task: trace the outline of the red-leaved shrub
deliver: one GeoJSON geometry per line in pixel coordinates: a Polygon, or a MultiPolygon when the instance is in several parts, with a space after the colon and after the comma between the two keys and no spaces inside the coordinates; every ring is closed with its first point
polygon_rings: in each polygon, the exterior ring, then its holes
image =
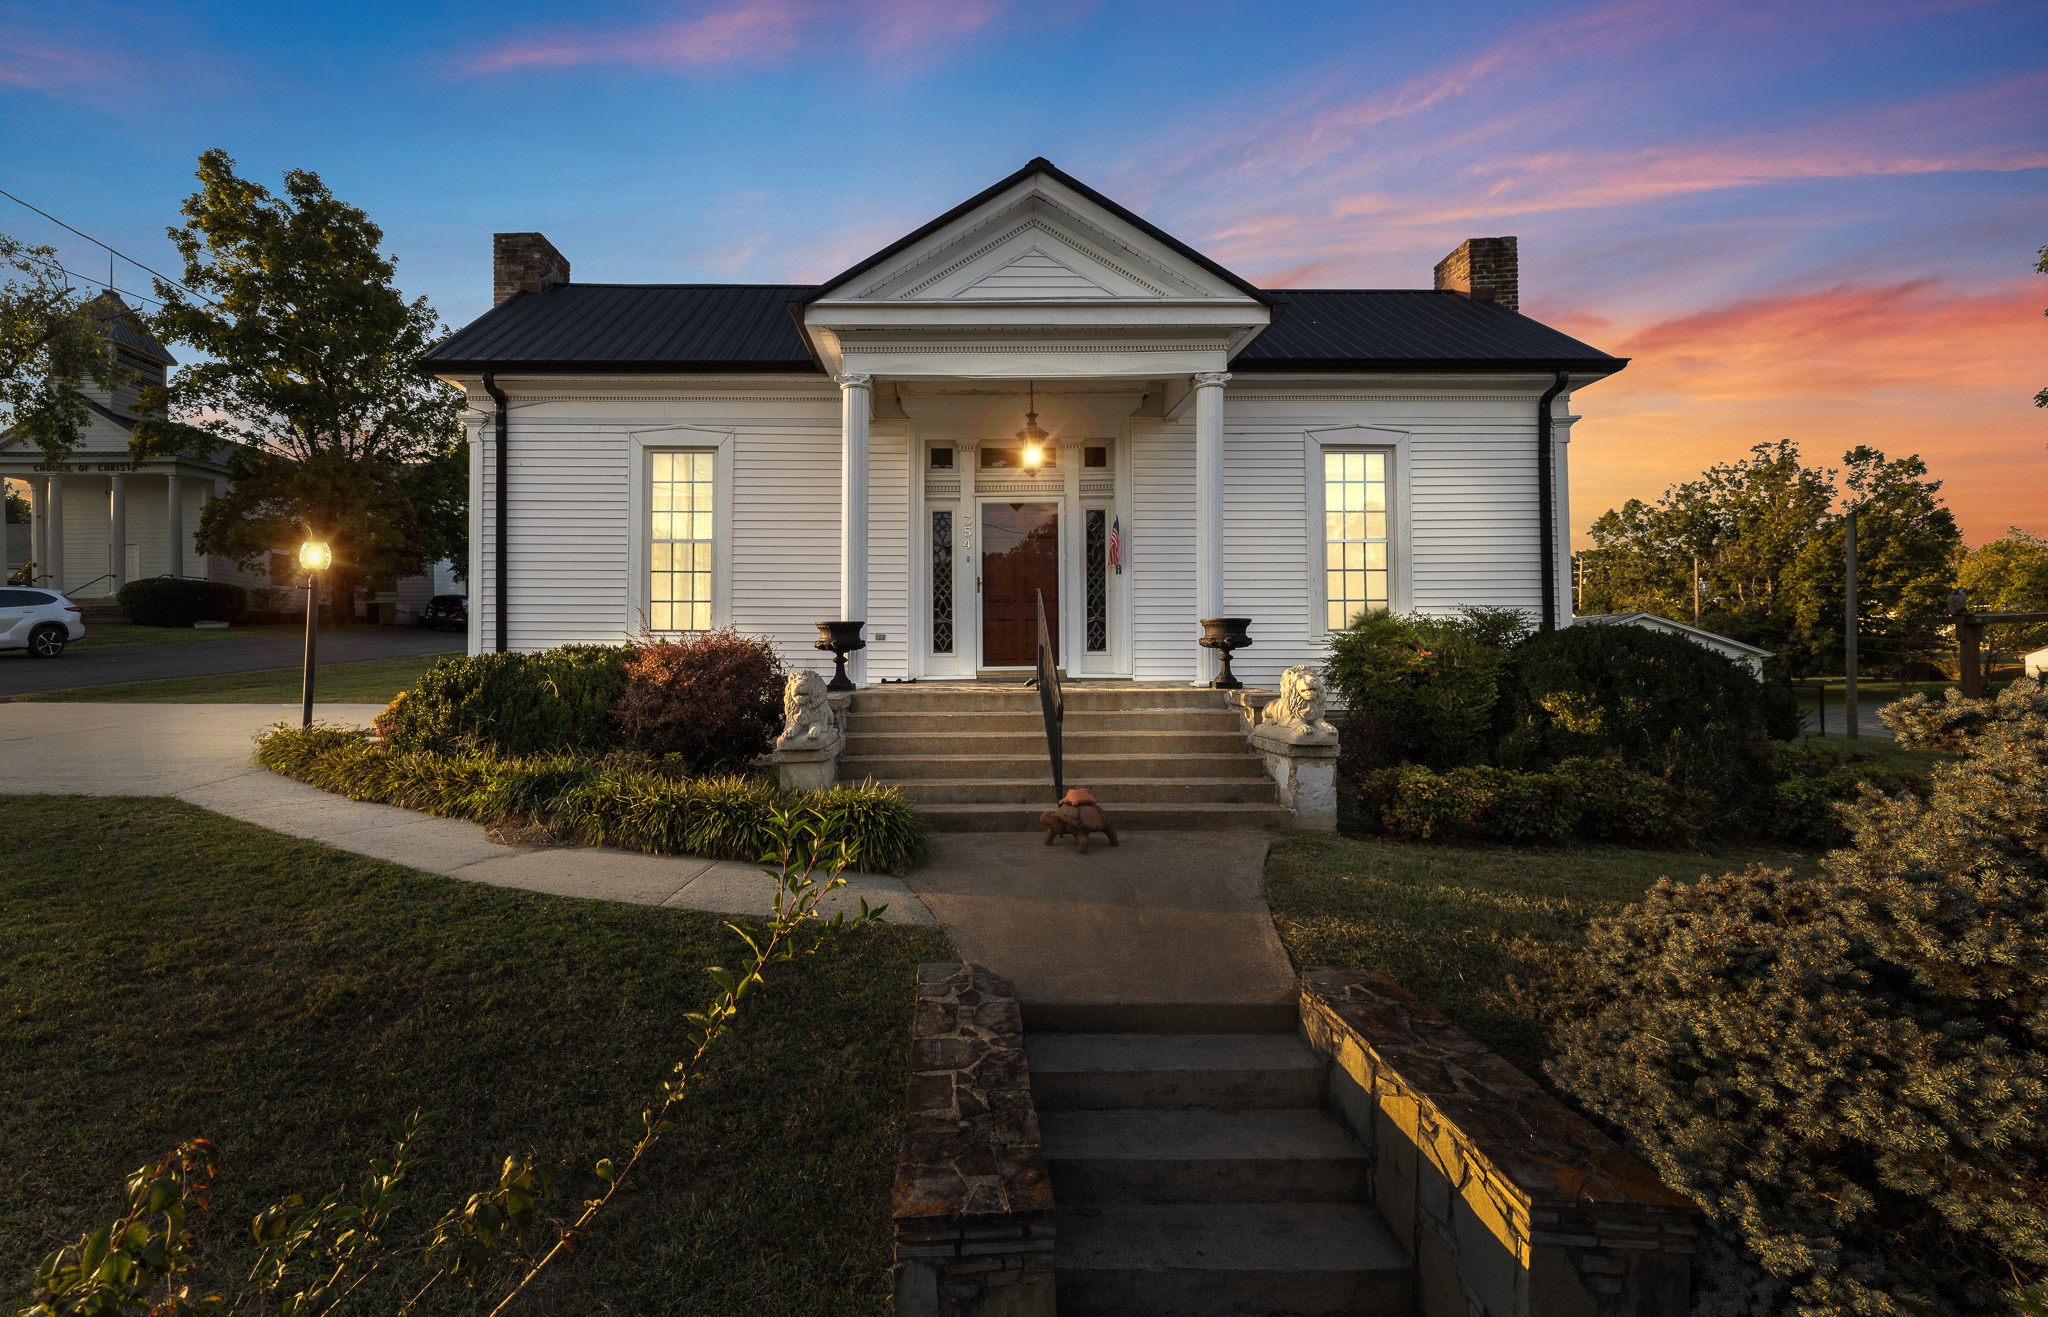
{"type": "Polygon", "coordinates": [[[741,766],[769,750],[779,729],[784,672],[768,641],[723,628],[677,640],[644,642],[626,667],[626,685],[612,716],[633,747],[651,754],[676,755],[693,773],[741,766]]]}

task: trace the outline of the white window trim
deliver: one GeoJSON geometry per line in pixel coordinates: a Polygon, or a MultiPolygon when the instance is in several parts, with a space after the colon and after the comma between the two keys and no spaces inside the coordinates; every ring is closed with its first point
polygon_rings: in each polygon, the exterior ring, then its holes
{"type": "Polygon", "coordinates": [[[693,633],[675,630],[655,632],[651,627],[652,456],[659,452],[710,452],[713,456],[713,499],[712,628],[731,626],[732,449],[735,431],[680,425],[631,432],[634,475],[629,488],[629,516],[632,529],[628,557],[632,583],[626,594],[628,609],[622,628],[628,637],[644,634],[673,638],[693,633]]]}
{"type": "Polygon", "coordinates": [[[1326,493],[1323,458],[1327,452],[1377,452],[1386,456],[1389,466],[1389,567],[1388,610],[1397,615],[1412,612],[1412,546],[1408,432],[1358,424],[1309,429],[1304,436],[1308,515],[1306,562],[1313,636],[1329,635],[1325,529],[1326,493]]]}

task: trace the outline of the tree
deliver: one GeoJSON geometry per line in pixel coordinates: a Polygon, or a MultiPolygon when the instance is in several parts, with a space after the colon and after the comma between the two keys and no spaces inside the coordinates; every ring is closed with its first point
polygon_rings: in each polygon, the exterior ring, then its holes
{"type": "Polygon", "coordinates": [[[32,521],[32,510],[29,500],[18,491],[12,482],[0,482],[5,491],[4,508],[4,517],[0,517],[0,522],[12,525],[26,525],[32,521]]]}
{"type": "Polygon", "coordinates": [[[161,389],[146,390],[142,407],[162,417],[136,427],[137,457],[186,449],[229,450],[231,489],[208,507],[197,535],[204,548],[251,568],[309,536],[331,542],[337,597],[351,599],[363,579],[416,574],[451,537],[447,522],[461,519],[461,503],[438,492],[448,462],[466,463],[457,417],[462,395],[415,372],[415,362],[445,332],[424,297],[407,301],[394,285],[395,261],[381,251],[382,232],[361,209],[337,200],[315,172],[288,170],[282,197],[236,174],[234,160],[216,148],[199,158],[199,188],[181,208],[187,222],[168,231],[184,262],[182,286],[158,280],[159,332],[204,354],[161,389]]]}
{"type": "MultiPolygon", "coordinates": [[[[1906,681],[1946,649],[1947,597],[1954,585],[1963,546],[1953,515],[1939,500],[1940,480],[1926,480],[1927,467],[1916,454],[1893,460],[1865,444],[1845,454],[1845,500],[1859,506],[1857,572],[1859,652],[1871,672],[1890,670],[1906,681]]],[[[1796,597],[1795,615],[1801,629],[1812,636],[1832,636],[1831,649],[1839,644],[1844,605],[1845,517],[1833,514],[1802,548],[1787,583],[1796,597]]]]}
{"type": "Polygon", "coordinates": [[[61,266],[54,248],[24,244],[0,233],[0,430],[36,443],[50,464],[61,464],[76,446],[89,415],[84,389],[88,384],[111,390],[119,382],[120,370],[103,342],[101,327],[61,266]]]}
{"type": "Polygon", "coordinates": [[[1644,611],[1690,623],[1694,620],[1693,581],[1697,569],[1700,589],[1699,619],[1707,628],[1777,651],[1802,670],[1812,665],[1819,638],[1802,632],[1784,583],[1802,549],[1826,520],[1833,497],[1834,471],[1805,466],[1795,442],[1755,445],[1747,458],[1710,467],[1699,479],[1672,486],[1653,506],[1634,499],[1602,515],[1590,528],[1595,547],[1583,554],[1585,588],[1579,611],[1589,614],[1644,611]]]}
{"type": "MultiPolygon", "coordinates": [[[[1976,611],[2032,612],[2048,610],[2048,540],[2015,526],[2003,537],[1966,552],[1959,573],[1959,583],[1968,593],[1971,608],[1976,611]]],[[[2004,648],[2025,651],[2048,645],[2048,623],[2000,626],[1996,637],[2004,648]]]]}

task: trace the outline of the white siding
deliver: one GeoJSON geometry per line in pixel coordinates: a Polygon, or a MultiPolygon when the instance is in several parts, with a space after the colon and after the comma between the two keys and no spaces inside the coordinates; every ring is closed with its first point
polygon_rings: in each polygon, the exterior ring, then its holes
{"type": "Polygon", "coordinates": [[[1124,558],[1132,583],[1133,676],[1140,681],[1193,681],[1199,656],[1194,573],[1195,527],[1193,425],[1138,421],[1133,423],[1131,513],[1124,558]]]}
{"type": "Polygon", "coordinates": [[[1225,539],[1225,614],[1252,617],[1252,648],[1233,656],[1233,670],[1247,685],[1276,686],[1281,670],[1293,663],[1312,661],[1321,643],[1321,630],[1311,631],[1311,613],[1304,439],[1299,430],[1226,430],[1224,499],[1225,539]]]}
{"type": "Polygon", "coordinates": [[[817,620],[837,620],[839,609],[840,512],[840,437],[835,404],[832,419],[753,426],[737,433],[733,488],[731,591],[733,625],[745,633],[769,637],[788,668],[831,672],[831,656],[814,648],[817,620]]]}
{"type": "Polygon", "coordinates": [[[909,426],[899,423],[872,425],[870,439],[868,624],[863,633],[867,639],[866,674],[870,681],[908,675],[908,658],[912,636],[908,591],[909,569],[909,426]]]}

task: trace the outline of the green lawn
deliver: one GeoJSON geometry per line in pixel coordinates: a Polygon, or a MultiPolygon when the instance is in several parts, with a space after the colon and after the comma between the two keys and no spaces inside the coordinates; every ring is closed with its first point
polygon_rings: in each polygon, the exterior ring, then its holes
{"type": "Polygon", "coordinates": [[[1823,736],[1808,732],[1803,738],[1806,743],[1824,745],[1842,754],[1864,751],[1879,753],[1896,768],[1924,774],[1937,764],[1953,761],[1954,757],[1937,751],[1904,749],[1889,737],[1864,736],[1853,740],[1840,732],[1823,736]]]}
{"type": "MultiPolygon", "coordinates": [[[[530,1151],[565,1168],[551,1206],[566,1214],[594,1190],[592,1160],[621,1148],[685,1040],[683,1014],[709,999],[703,966],[736,961],[745,948],[715,915],[549,897],[464,883],[330,850],[163,799],[0,797],[0,825],[11,845],[0,879],[0,1140],[9,1150],[0,1185],[0,1308],[26,1299],[35,1262],[116,1209],[121,1176],[193,1134],[219,1143],[222,1174],[202,1237],[213,1246],[208,1280],[246,1268],[249,1219],[260,1206],[295,1190],[310,1197],[359,1177],[398,1121],[417,1106],[435,1114],[405,1222],[421,1230],[492,1177],[505,1154],[530,1151]]],[[[526,1311],[536,1313],[881,1313],[888,1307],[890,1250],[887,1202],[901,1112],[915,963],[953,955],[941,932],[885,926],[809,960],[777,968],[638,1180],[526,1311]]],[[[349,1311],[390,1312],[403,1272],[349,1311]]],[[[428,1311],[479,1311],[453,1291],[428,1311]]]]}
{"type": "Polygon", "coordinates": [[[115,623],[87,622],[86,635],[70,647],[80,650],[147,647],[155,645],[215,641],[250,635],[285,636],[303,634],[303,625],[286,624],[253,626],[237,625],[227,629],[206,629],[139,626],[125,622],[115,623]]]}
{"type": "MultiPolygon", "coordinates": [[[[281,668],[242,673],[88,686],[14,696],[19,701],[189,703],[291,703],[301,699],[301,668],[281,668]]],[[[321,665],[316,672],[316,701],[323,703],[386,703],[413,684],[446,653],[321,665]]]]}
{"type": "Polygon", "coordinates": [[[1532,984],[1577,946],[1589,921],[1637,898],[1661,875],[1684,881],[1761,861],[1783,867],[1812,867],[1815,856],[1781,847],[1652,852],[1609,847],[1551,848],[1414,843],[1301,832],[1276,834],[1264,875],[1278,930],[1296,964],[1376,969],[1437,1006],[1474,1035],[1533,1076],[1539,1074],[1545,1039],[1532,984]]]}

